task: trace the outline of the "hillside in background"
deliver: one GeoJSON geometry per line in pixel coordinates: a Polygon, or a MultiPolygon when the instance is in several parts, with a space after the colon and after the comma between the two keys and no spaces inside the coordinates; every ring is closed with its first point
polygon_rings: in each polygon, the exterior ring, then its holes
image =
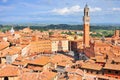
{"type": "MultiPolygon", "coordinates": [[[[37,30],[41,30],[45,31],[43,30],[54,29],[61,29],[66,30],[64,29],[71,30],[83,30],[83,25],[76,25],[62,24],[51,24],[47,25],[29,25],[31,26],[23,25],[0,25],[0,30],[2,31],[11,30],[9,29],[13,26],[15,30],[24,29],[22,28],[29,27],[34,30],[37,29],[37,30]]],[[[91,31],[102,30],[111,30],[120,29],[120,25],[91,25],[90,28],[91,31]]]]}

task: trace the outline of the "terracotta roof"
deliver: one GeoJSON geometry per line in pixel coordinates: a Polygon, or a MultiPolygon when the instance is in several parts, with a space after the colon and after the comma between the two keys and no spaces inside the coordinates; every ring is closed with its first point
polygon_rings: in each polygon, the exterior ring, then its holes
{"type": "Polygon", "coordinates": [[[75,74],[82,76],[83,76],[83,71],[79,69],[67,68],[66,67],[66,71],[70,73],[75,74]]]}
{"type": "Polygon", "coordinates": [[[120,57],[114,57],[111,59],[115,62],[119,62],[120,64],[120,57]]]}
{"type": "Polygon", "coordinates": [[[7,48],[1,51],[1,56],[4,57],[9,54],[10,55],[12,55],[20,53],[20,52],[22,48],[20,47],[13,46],[8,48],[7,48]]]}
{"type": "Polygon", "coordinates": [[[86,62],[81,66],[81,68],[88,69],[97,70],[101,70],[102,68],[103,67],[99,65],[94,63],[86,62]]]}
{"type": "Polygon", "coordinates": [[[96,62],[101,62],[105,63],[107,61],[104,59],[96,59],[96,62]]]}
{"type": "Polygon", "coordinates": [[[57,73],[47,70],[45,71],[44,71],[41,73],[42,77],[41,75],[41,80],[51,80],[56,77],[57,73]]]}
{"type": "Polygon", "coordinates": [[[26,47],[28,45],[24,45],[20,44],[16,46],[23,48],[22,49],[26,47]]]}
{"type": "Polygon", "coordinates": [[[75,64],[80,64],[80,65],[84,64],[83,60],[79,60],[75,62],[77,63],[75,64]]]}
{"type": "Polygon", "coordinates": [[[50,71],[44,71],[40,73],[30,73],[26,72],[28,73],[23,73],[22,76],[22,80],[32,80],[30,79],[35,80],[52,80],[57,74],[57,73],[50,71]]]}
{"type": "Polygon", "coordinates": [[[22,71],[25,72],[30,72],[32,70],[27,68],[22,68],[22,71]]]}
{"type": "Polygon", "coordinates": [[[106,62],[105,67],[102,68],[104,69],[115,70],[120,71],[120,64],[111,64],[107,63],[106,62]]]}
{"type": "Polygon", "coordinates": [[[69,79],[67,80],[82,80],[82,76],[75,74],[68,74],[69,79]]]}
{"type": "Polygon", "coordinates": [[[51,41],[56,41],[63,40],[67,40],[69,39],[61,38],[50,38],[51,41]]]}
{"type": "Polygon", "coordinates": [[[70,57],[63,54],[55,54],[57,55],[53,55],[51,58],[51,61],[49,62],[51,62],[58,65],[62,66],[66,66],[67,64],[71,64],[73,60],[74,59],[70,57]]]}
{"type": "Polygon", "coordinates": [[[0,50],[2,50],[8,47],[9,46],[9,42],[0,42],[0,50]],[[3,46],[3,44],[4,44],[4,45],[3,46]]]}
{"type": "Polygon", "coordinates": [[[99,40],[98,40],[96,41],[95,41],[94,45],[97,46],[109,46],[111,45],[105,42],[103,42],[99,40]]]}
{"type": "Polygon", "coordinates": [[[90,78],[86,80],[93,80],[94,77],[103,78],[101,79],[110,80],[118,80],[118,79],[106,76],[102,75],[97,75],[88,73],[84,74],[87,76],[85,77],[89,76],[91,76],[87,78],[90,78]]]}
{"type": "Polygon", "coordinates": [[[28,32],[28,33],[32,31],[29,27],[25,28],[24,27],[23,32],[28,32]]]}
{"type": "Polygon", "coordinates": [[[21,61],[23,62],[15,61],[11,64],[18,66],[20,65],[24,66],[27,65],[27,62],[23,61],[25,62],[21,61]]]}
{"type": "Polygon", "coordinates": [[[35,59],[29,62],[29,64],[42,65],[44,65],[50,62],[50,58],[46,56],[42,56],[40,57],[35,59]]]}
{"type": "Polygon", "coordinates": [[[13,76],[17,76],[18,74],[18,68],[14,66],[10,65],[4,65],[4,67],[3,65],[1,69],[0,67],[0,77],[2,77],[9,76],[7,77],[13,76]]]}
{"type": "Polygon", "coordinates": [[[18,61],[22,61],[23,57],[20,55],[14,60],[18,61]]]}
{"type": "Polygon", "coordinates": [[[40,79],[39,79],[40,73],[35,73],[25,72],[27,73],[23,73],[21,79],[24,80],[32,80],[30,79],[35,80],[42,80],[40,79]]]}
{"type": "Polygon", "coordinates": [[[64,68],[67,64],[71,64],[73,62],[67,61],[61,60],[63,61],[61,61],[56,64],[60,66],[64,66],[64,68]]]}
{"type": "Polygon", "coordinates": [[[0,37],[5,37],[7,35],[5,33],[1,32],[0,33],[0,37]]]}
{"type": "Polygon", "coordinates": [[[105,60],[104,56],[95,56],[96,63],[97,62],[101,62],[105,63],[106,62],[106,58],[105,60]]]}

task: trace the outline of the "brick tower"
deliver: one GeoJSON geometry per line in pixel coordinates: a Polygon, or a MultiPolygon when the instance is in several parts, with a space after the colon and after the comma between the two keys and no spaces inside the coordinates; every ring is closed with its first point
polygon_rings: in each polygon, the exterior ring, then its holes
{"type": "Polygon", "coordinates": [[[84,9],[84,13],[83,20],[84,25],[83,23],[84,29],[83,42],[83,46],[85,47],[89,47],[89,33],[90,27],[90,23],[89,10],[87,3],[84,9]]]}

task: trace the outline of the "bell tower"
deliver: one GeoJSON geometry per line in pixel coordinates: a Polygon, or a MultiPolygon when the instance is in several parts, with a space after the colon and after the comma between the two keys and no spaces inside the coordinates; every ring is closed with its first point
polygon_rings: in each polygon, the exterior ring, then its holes
{"type": "Polygon", "coordinates": [[[89,47],[89,39],[90,41],[89,37],[90,23],[89,10],[87,3],[84,9],[83,23],[84,32],[83,39],[83,47],[89,47]]]}

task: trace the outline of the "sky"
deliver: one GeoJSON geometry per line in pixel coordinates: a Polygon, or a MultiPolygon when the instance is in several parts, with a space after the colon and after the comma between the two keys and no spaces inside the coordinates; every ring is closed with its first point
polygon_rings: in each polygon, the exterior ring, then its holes
{"type": "Polygon", "coordinates": [[[0,0],[0,24],[7,23],[33,23],[50,24],[82,24],[83,22],[83,9],[87,3],[90,9],[90,23],[111,23],[115,24],[120,23],[120,0],[0,0]]]}

